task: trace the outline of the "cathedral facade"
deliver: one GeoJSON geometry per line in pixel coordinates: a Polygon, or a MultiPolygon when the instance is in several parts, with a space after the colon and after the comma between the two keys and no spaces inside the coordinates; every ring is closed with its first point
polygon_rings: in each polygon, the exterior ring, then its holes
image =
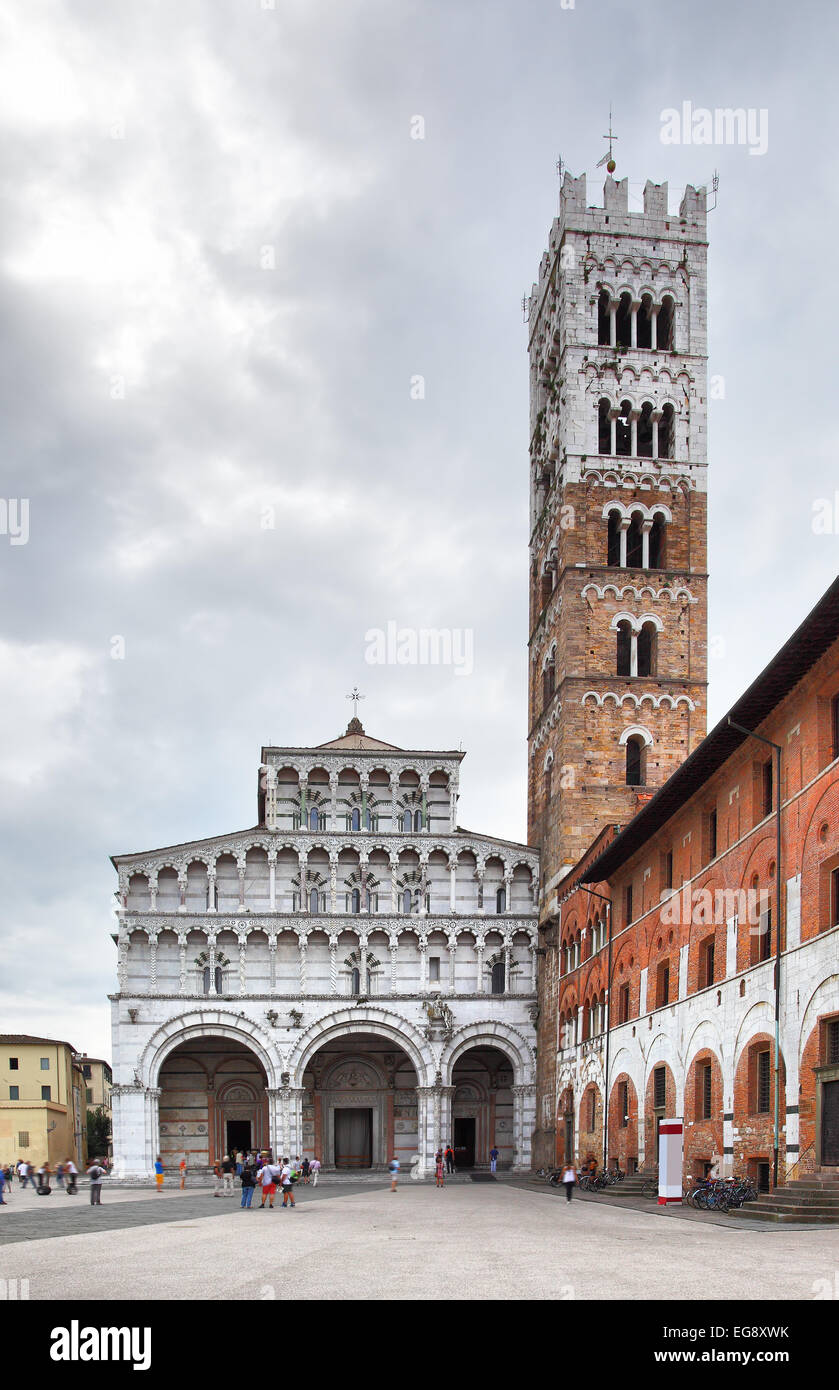
{"type": "Polygon", "coordinates": [[[406,751],[367,736],[356,717],[341,738],[314,748],[262,748],[256,827],[162,849],[114,857],[118,878],[118,992],[112,996],[114,1063],[113,1112],[115,1171],[121,1177],[147,1177],[158,1153],[166,1165],[205,1169],[233,1148],[320,1158],[326,1168],[365,1170],[384,1168],[392,1155],[426,1173],[439,1145],[453,1144],[460,1167],[488,1167],[490,1148],[498,1146],[501,1168],[528,1170],[534,1121],[537,855],[531,848],[458,828],[457,808],[461,752],[406,751]]]}

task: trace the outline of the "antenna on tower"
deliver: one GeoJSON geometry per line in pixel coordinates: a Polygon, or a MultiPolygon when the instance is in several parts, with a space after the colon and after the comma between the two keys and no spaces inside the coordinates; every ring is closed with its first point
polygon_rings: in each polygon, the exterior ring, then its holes
{"type": "Polygon", "coordinates": [[[610,103],[609,114],[609,129],[608,134],[601,137],[608,140],[609,146],[607,153],[598,161],[596,167],[599,168],[605,164],[608,172],[610,175],[614,173],[616,166],[616,162],[613,155],[612,144],[619,138],[612,132],[612,109],[610,103]]]}
{"type": "Polygon", "coordinates": [[[719,173],[715,171],[712,177],[711,184],[711,189],[714,200],[710,206],[706,206],[706,211],[710,211],[715,209],[717,205],[717,197],[720,179],[719,173]]]}
{"type": "Polygon", "coordinates": [[[559,156],[556,162],[556,172],[560,182],[562,180],[566,167],[561,156],[559,156]]]}

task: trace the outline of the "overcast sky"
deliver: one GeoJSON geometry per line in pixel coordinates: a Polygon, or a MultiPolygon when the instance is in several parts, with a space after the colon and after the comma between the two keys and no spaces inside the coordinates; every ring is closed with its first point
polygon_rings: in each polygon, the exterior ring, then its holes
{"type": "Polygon", "coordinates": [[[670,180],[671,200],[720,171],[719,205],[710,215],[710,368],[726,382],[710,418],[710,726],[767,662],[839,569],[839,475],[835,455],[836,9],[765,1],[674,6],[671,0],[576,0],[575,7],[507,0],[262,0],[146,0],[140,5],[41,2],[8,6],[0,19],[0,391],[3,499],[29,499],[28,542],[0,533],[0,635],[2,927],[0,1028],[63,1036],[88,1053],[110,1056],[107,993],[116,987],[111,854],[149,848],[253,825],[260,744],[319,744],[344,730],[357,683],[367,731],[403,747],[465,747],[460,822],[473,829],[525,839],[528,435],[526,336],[521,311],[558,205],[557,158],[589,177],[589,202],[601,202],[599,160],[612,102],[619,164],[637,208],[645,179],[670,180]],[[365,632],[388,624],[472,630],[475,670],[366,664],[365,632]],[[768,147],[663,145],[661,111],[689,100],[696,107],[740,106],[768,112],[768,147]],[[813,534],[813,503],[837,497],[833,532],[813,534]],[[414,377],[424,377],[425,399],[412,399],[414,377]]]}

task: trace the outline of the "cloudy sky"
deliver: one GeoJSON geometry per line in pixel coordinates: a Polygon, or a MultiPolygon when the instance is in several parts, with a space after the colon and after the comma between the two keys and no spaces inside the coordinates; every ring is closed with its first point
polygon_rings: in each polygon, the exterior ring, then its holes
{"type": "Polygon", "coordinates": [[[589,177],[589,201],[600,201],[599,160],[612,102],[619,164],[637,208],[645,179],[670,180],[671,200],[720,171],[719,204],[710,216],[710,371],[725,378],[725,397],[712,403],[710,464],[711,722],[724,712],[819,597],[839,568],[839,478],[835,450],[834,262],[838,183],[835,153],[835,10],[767,1],[676,7],[664,0],[552,0],[148,0],[133,6],[47,0],[7,7],[0,20],[0,376],[3,499],[29,499],[28,540],[13,544],[15,506],[2,505],[0,544],[0,847],[3,887],[0,1028],[62,1035],[91,1054],[110,1055],[107,995],[115,986],[112,855],[252,825],[261,743],[317,744],[343,731],[357,683],[367,730],[402,747],[466,748],[461,823],[508,837],[525,838],[528,434],[526,341],[521,311],[558,205],[557,158],[589,177]],[[366,664],[365,632],[388,623],[473,631],[474,672],[366,664]],[[660,112],[689,100],[697,107],[740,106],[768,112],[768,148],[663,145],[660,112]],[[814,534],[813,504],[837,497],[833,528],[814,534]],[[414,377],[424,377],[425,399],[412,399],[414,377]]]}

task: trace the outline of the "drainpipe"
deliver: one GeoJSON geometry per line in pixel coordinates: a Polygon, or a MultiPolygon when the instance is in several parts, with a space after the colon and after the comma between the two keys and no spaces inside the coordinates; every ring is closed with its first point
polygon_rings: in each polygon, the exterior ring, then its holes
{"type": "Polygon", "coordinates": [[[606,1170],[608,1158],[608,1120],[611,1007],[612,967],[612,899],[586,889],[590,896],[597,898],[607,904],[609,921],[608,934],[606,1025],[605,1032],[604,1089],[603,1154],[603,1171],[606,1170]]]}
{"type": "Polygon", "coordinates": [[[781,771],[782,746],[736,723],[728,717],[727,724],[742,733],[771,747],[775,753],[775,794],[777,799],[776,812],[776,943],[774,977],[774,1088],[773,1173],[772,1186],[777,1189],[778,1179],[779,1153],[780,1069],[779,1027],[780,1013],[781,922],[781,818],[782,814],[781,771]]]}

